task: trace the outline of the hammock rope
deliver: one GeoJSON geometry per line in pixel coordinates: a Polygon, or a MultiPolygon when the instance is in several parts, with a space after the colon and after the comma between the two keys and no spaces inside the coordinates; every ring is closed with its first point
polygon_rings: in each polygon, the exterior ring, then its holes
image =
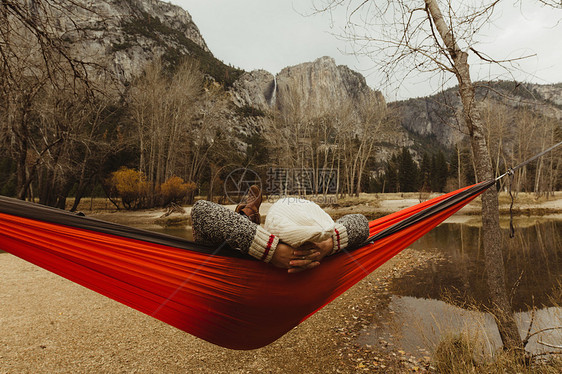
{"type": "Polygon", "coordinates": [[[495,179],[496,182],[506,176],[509,176],[509,185],[508,190],[510,198],[510,204],[509,213],[510,211],[509,235],[510,239],[515,237],[515,230],[513,222],[513,213],[514,197],[512,193],[512,186],[513,184],[515,171],[535,160],[550,152],[558,147],[562,145],[562,141],[557,143],[532,157],[509,169],[503,174],[499,176],[495,179]]]}
{"type": "Polygon", "coordinates": [[[310,271],[293,274],[256,260],[224,245],[217,248],[206,246],[180,238],[102,221],[68,212],[10,198],[0,197],[0,249],[10,253],[99,293],[207,341],[230,349],[253,349],[265,346],[278,339],[478,196],[497,181],[492,179],[445,194],[370,222],[370,235],[368,241],[359,248],[325,258],[320,266],[310,271]]]}
{"type": "Polygon", "coordinates": [[[512,174],[517,170],[535,160],[550,152],[555,149],[561,145],[562,145],[562,141],[558,143],[557,143],[532,157],[511,168],[510,168],[503,174],[499,176],[494,181],[498,181],[507,175],[512,174]]]}

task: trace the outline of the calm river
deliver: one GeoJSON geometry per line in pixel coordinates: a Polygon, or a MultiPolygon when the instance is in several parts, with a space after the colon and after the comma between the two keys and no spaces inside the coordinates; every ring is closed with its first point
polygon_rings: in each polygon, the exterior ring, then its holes
{"type": "MultiPolygon", "coordinates": [[[[484,266],[484,255],[481,243],[481,227],[475,225],[443,223],[411,246],[416,250],[438,252],[440,260],[412,269],[399,278],[393,279],[391,286],[392,295],[389,305],[389,324],[384,326],[372,326],[364,330],[359,340],[359,344],[376,345],[381,341],[390,342],[412,355],[419,356],[430,353],[443,336],[463,332],[477,338],[482,355],[492,353],[500,346],[500,338],[491,315],[485,312],[489,305],[484,266]]],[[[511,240],[506,229],[503,234],[504,257],[508,288],[522,336],[526,335],[530,321],[534,319],[532,332],[542,329],[551,329],[530,339],[527,349],[533,352],[553,351],[548,345],[562,346],[562,252],[562,216],[551,219],[517,218],[515,237],[511,240]]]]}

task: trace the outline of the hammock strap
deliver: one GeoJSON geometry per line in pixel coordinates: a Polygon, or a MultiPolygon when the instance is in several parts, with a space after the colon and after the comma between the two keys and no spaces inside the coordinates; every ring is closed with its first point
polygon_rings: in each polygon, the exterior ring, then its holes
{"type": "Polygon", "coordinates": [[[558,143],[541,152],[517,165],[516,166],[509,169],[503,174],[496,178],[496,182],[497,181],[501,179],[505,176],[511,174],[515,171],[533,161],[537,159],[547,153],[562,145],[562,141],[558,143]]]}
{"type": "Polygon", "coordinates": [[[448,198],[425,209],[407,218],[400,221],[384,230],[377,233],[369,237],[362,245],[366,245],[396,233],[404,229],[422,221],[430,217],[456,205],[472,196],[477,195],[497,182],[494,180],[488,180],[475,185],[453,195],[448,198]]]}
{"type": "Polygon", "coordinates": [[[509,169],[503,174],[496,178],[495,181],[497,181],[508,175],[510,176],[508,189],[511,201],[509,210],[510,214],[510,230],[509,237],[513,239],[515,235],[515,231],[513,223],[513,213],[514,197],[512,193],[512,187],[514,180],[514,172],[524,166],[548,153],[561,145],[562,145],[562,141],[528,159],[517,165],[509,169]]]}

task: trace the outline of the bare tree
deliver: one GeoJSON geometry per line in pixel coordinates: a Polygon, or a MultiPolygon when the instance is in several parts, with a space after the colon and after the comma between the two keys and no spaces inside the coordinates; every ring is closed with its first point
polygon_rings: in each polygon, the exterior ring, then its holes
{"type": "Polygon", "coordinates": [[[239,151],[234,145],[225,125],[228,121],[228,95],[221,86],[215,83],[207,83],[204,88],[194,108],[195,119],[188,133],[184,145],[188,147],[180,152],[184,166],[187,180],[199,183],[203,171],[206,167],[210,169],[211,176],[209,190],[212,195],[213,183],[213,165],[223,165],[234,162],[239,151]]]}
{"type": "MultiPolygon", "coordinates": [[[[483,101],[480,106],[485,130],[487,146],[492,159],[492,163],[495,177],[500,176],[509,165],[507,161],[508,149],[506,149],[506,143],[510,143],[511,137],[510,127],[513,127],[513,120],[509,114],[508,109],[503,105],[499,104],[492,100],[488,99],[483,101]]],[[[503,187],[504,181],[500,181],[503,187]]]]}
{"type": "Polygon", "coordinates": [[[337,126],[337,139],[336,137],[337,151],[338,173],[340,177],[340,186],[339,191],[341,196],[354,194],[356,189],[358,166],[358,161],[361,157],[361,153],[365,148],[366,140],[361,137],[357,122],[361,123],[357,115],[354,111],[351,102],[342,102],[334,113],[334,119],[337,126]]]}
{"type": "Polygon", "coordinates": [[[356,185],[354,189],[355,195],[358,196],[361,191],[361,185],[366,166],[375,150],[375,145],[380,137],[380,132],[383,131],[385,125],[389,124],[387,116],[386,103],[379,98],[373,91],[369,96],[362,98],[359,104],[359,121],[358,132],[359,140],[353,167],[356,181],[356,185]]]}
{"type": "MultiPolygon", "coordinates": [[[[456,78],[462,105],[462,118],[470,136],[478,180],[491,180],[494,176],[490,154],[486,142],[486,135],[475,95],[475,88],[472,82],[468,62],[469,52],[486,62],[497,62],[476,49],[474,38],[483,25],[488,23],[498,1],[489,1],[476,5],[447,1],[439,3],[435,0],[426,0],[417,2],[397,1],[355,1],[321,0],[315,3],[317,11],[329,11],[340,5],[347,7],[346,36],[359,46],[358,52],[367,54],[375,60],[383,73],[390,77],[398,73],[402,77],[418,72],[439,72],[456,78]]],[[[504,269],[502,256],[497,193],[493,187],[482,195],[482,205],[483,239],[486,256],[487,279],[493,310],[504,345],[507,349],[523,349],[506,289],[504,269]]]]}
{"type": "MultiPolygon", "coordinates": [[[[298,185],[292,187],[294,193],[305,194],[309,191],[326,193],[327,184],[322,177],[338,175],[337,193],[360,194],[363,175],[374,152],[379,133],[386,122],[386,104],[378,92],[371,91],[320,105],[307,102],[298,88],[299,83],[281,86],[278,100],[280,112],[274,115],[272,123],[273,130],[277,135],[272,145],[272,154],[277,154],[279,166],[301,171],[308,176],[301,181],[288,175],[285,176],[298,185]]],[[[287,182],[284,186],[289,187],[287,182]]]]}
{"type": "Polygon", "coordinates": [[[185,151],[183,147],[190,143],[194,118],[197,111],[196,104],[203,90],[203,75],[199,70],[197,64],[192,61],[187,61],[178,67],[177,71],[172,75],[164,69],[161,60],[157,60],[145,69],[144,75],[135,82],[129,94],[130,101],[129,108],[134,124],[138,131],[139,153],[139,170],[147,175],[147,180],[154,189],[178,172],[177,165],[179,159],[185,151]]]}
{"type": "Polygon", "coordinates": [[[307,156],[310,154],[311,146],[311,139],[310,137],[313,124],[313,119],[321,116],[321,113],[312,109],[304,99],[296,84],[292,84],[280,88],[280,93],[278,96],[278,102],[281,109],[280,115],[276,117],[278,120],[276,129],[281,132],[279,139],[283,139],[283,143],[281,147],[284,148],[284,156],[282,162],[285,167],[296,168],[304,168],[307,156]]]}
{"type": "Polygon", "coordinates": [[[0,138],[1,144],[16,163],[17,175],[17,196],[22,199],[28,196],[30,186],[38,166],[54,147],[61,144],[62,138],[52,139],[53,143],[45,143],[39,148],[32,138],[38,118],[34,115],[38,99],[48,90],[53,87],[60,91],[68,91],[74,94],[87,91],[91,97],[95,90],[88,73],[96,67],[73,56],[62,37],[64,31],[80,31],[73,18],[77,11],[90,12],[85,6],[73,1],[51,0],[37,0],[31,1],[8,0],[0,2],[0,91],[2,95],[0,126],[1,132],[0,138]],[[62,23],[70,26],[67,30],[61,28],[62,23]]]}
{"type": "Polygon", "coordinates": [[[326,113],[314,119],[313,118],[310,128],[311,145],[309,149],[310,153],[312,173],[312,189],[315,195],[322,194],[325,198],[328,192],[335,193],[333,182],[337,177],[337,163],[339,148],[337,143],[338,135],[338,116],[332,114],[326,113]]]}

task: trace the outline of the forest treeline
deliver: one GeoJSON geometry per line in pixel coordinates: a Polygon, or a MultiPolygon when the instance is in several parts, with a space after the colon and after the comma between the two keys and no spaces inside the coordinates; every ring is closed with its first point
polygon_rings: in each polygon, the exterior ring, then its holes
{"type": "MultiPolygon", "coordinates": [[[[81,198],[88,196],[107,196],[119,206],[138,208],[166,205],[175,202],[191,202],[197,194],[209,197],[224,195],[224,183],[232,169],[243,167],[254,170],[265,183],[271,170],[305,170],[310,179],[305,189],[298,184],[289,193],[353,195],[367,192],[447,191],[475,181],[469,144],[462,142],[449,149],[427,154],[421,146],[399,149],[386,157],[379,157],[382,149],[388,150],[397,127],[396,115],[374,94],[360,96],[353,101],[333,103],[325,110],[311,109],[298,92],[286,92],[282,110],[267,112],[250,107],[235,107],[224,84],[204,73],[198,61],[186,58],[174,65],[156,58],[133,82],[125,85],[111,74],[105,66],[86,62],[71,54],[62,38],[58,37],[54,20],[49,7],[56,6],[57,14],[72,19],[72,11],[65,12],[65,2],[56,0],[34,2],[36,9],[32,11],[25,2],[9,1],[0,5],[0,131],[0,194],[35,201],[46,205],[75,210],[81,198]],[[243,136],[237,129],[241,123],[256,123],[257,132],[243,136]],[[327,171],[336,178],[329,189],[321,178],[327,171]],[[68,197],[74,197],[72,207],[67,204],[68,197]]],[[[483,104],[487,128],[488,146],[494,158],[494,168],[498,174],[562,139],[561,123],[523,106],[512,109],[491,100],[483,104]]],[[[561,158],[559,150],[525,167],[514,179],[516,190],[544,193],[561,189],[561,158]]]]}

